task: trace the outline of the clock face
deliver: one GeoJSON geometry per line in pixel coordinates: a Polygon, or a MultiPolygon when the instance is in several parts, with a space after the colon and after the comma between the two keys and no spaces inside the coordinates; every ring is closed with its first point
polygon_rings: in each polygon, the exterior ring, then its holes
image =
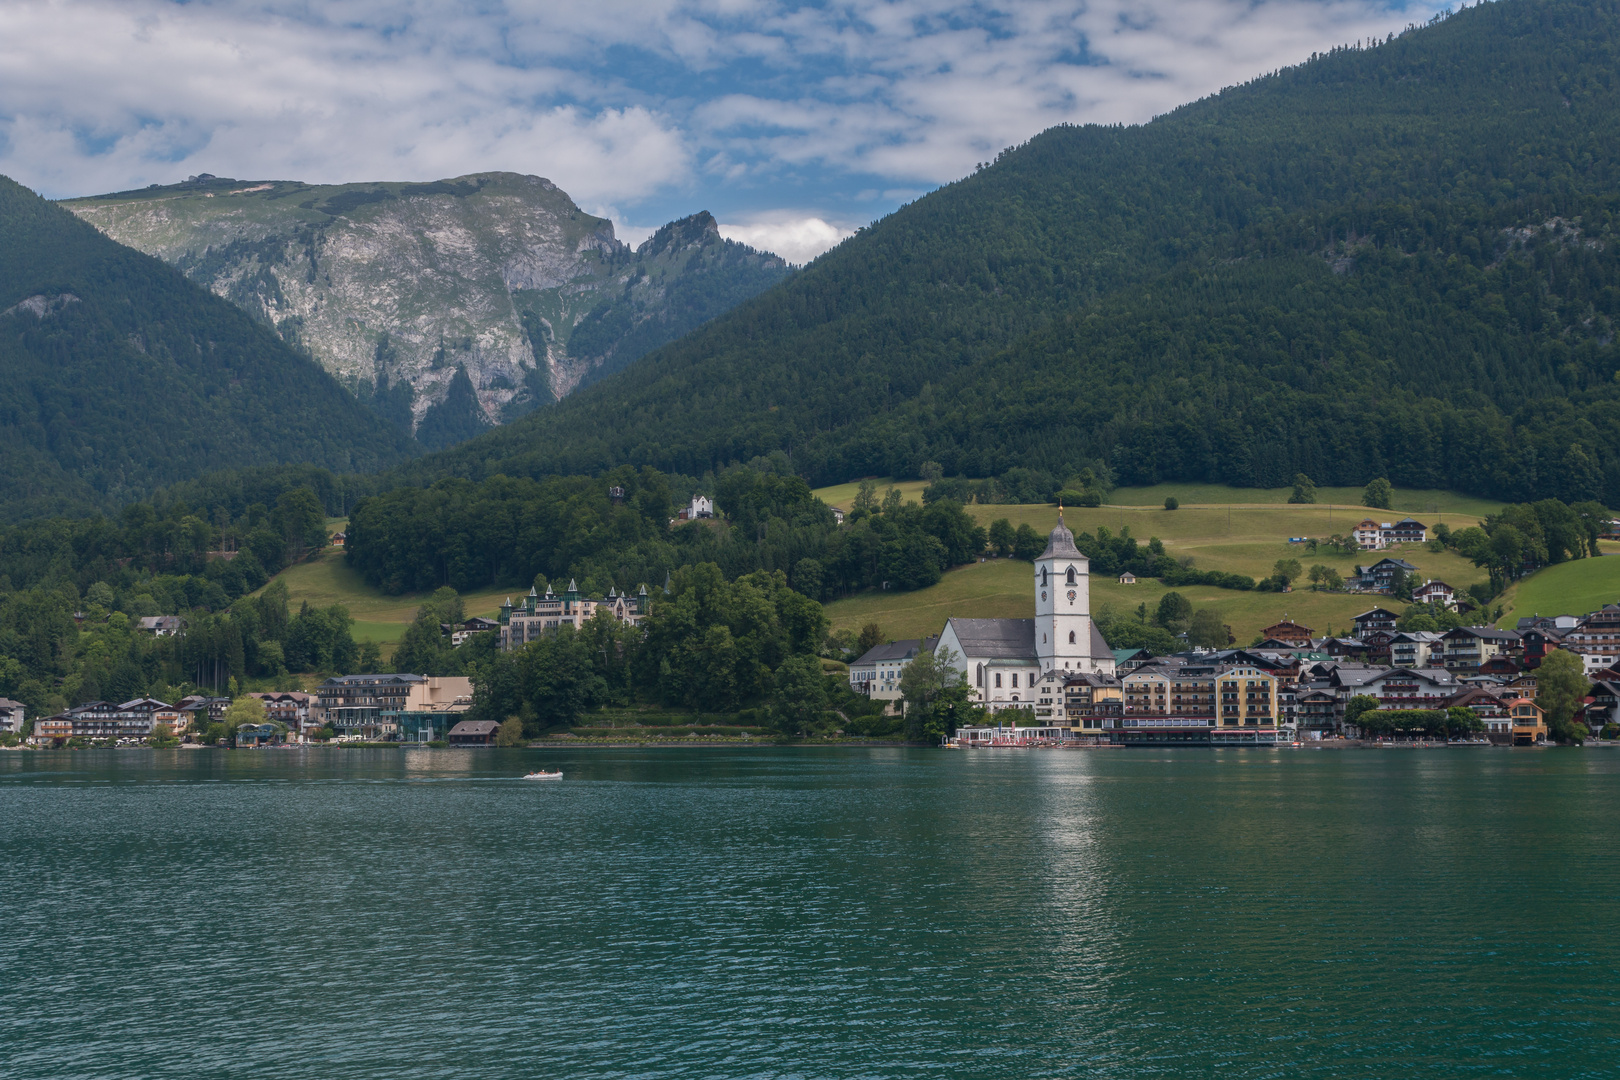
{"type": "Polygon", "coordinates": [[[1076,590],[1068,590],[1067,597],[1071,604],[1076,600],[1076,590]]]}
{"type": "Polygon", "coordinates": [[[1043,602],[1047,599],[1047,594],[1045,591],[1041,591],[1040,597],[1043,602]]]}

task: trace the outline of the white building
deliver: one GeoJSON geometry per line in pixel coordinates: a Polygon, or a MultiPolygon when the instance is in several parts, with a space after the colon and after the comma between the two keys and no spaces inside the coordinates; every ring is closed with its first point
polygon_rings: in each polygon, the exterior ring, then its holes
{"type": "Polygon", "coordinates": [[[1064,525],[1060,511],[1058,524],[1051,533],[1045,551],[1035,560],[1032,584],[1036,615],[1034,619],[948,619],[936,651],[942,656],[949,650],[979,701],[993,710],[1004,708],[1052,708],[1061,698],[1064,677],[1081,673],[1114,674],[1114,655],[1091,620],[1089,609],[1089,561],[1075,546],[1073,535],[1064,525]]]}
{"type": "Polygon", "coordinates": [[[935,636],[924,639],[905,639],[874,647],[850,665],[849,679],[852,690],[873,699],[888,702],[892,711],[903,696],[900,689],[900,679],[906,665],[923,650],[934,650],[940,638],[935,636]]]}
{"type": "Polygon", "coordinates": [[[25,720],[25,708],[23,704],[7,698],[0,698],[0,733],[20,734],[25,720]]]}

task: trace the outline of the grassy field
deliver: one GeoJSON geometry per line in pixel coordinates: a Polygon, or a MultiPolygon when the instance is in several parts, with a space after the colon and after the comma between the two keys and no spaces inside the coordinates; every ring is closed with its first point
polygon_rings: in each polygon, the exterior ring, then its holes
{"type": "MultiPolygon", "coordinates": [[[[850,510],[859,488],[859,481],[814,490],[813,494],[830,506],[835,506],[846,511],[850,510]]],[[[880,500],[885,492],[891,487],[899,487],[906,501],[920,504],[922,491],[928,484],[924,481],[892,481],[887,478],[875,478],[877,485],[877,494],[880,500]]]]}
{"type": "Polygon", "coordinates": [[[1569,614],[1580,615],[1599,609],[1603,604],[1620,602],[1620,557],[1607,555],[1563,563],[1543,569],[1511,586],[1500,601],[1504,608],[1504,617],[1497,625],[1512,628],[1520,616],[1569,614]]]}
{"type": "MultiPolygon", "coordinates": [[[[329,548],[317,557],[284,570],[274,579],[284,582],[288,588],[291,608],[295,613],[303,601],[319,608],[339,603],[346,606],[355,621],[353,631],[356,641],[372,640],[382,645],[385,657],[400,638],[427,594],[385,595],[369,586],[343,562],[343,551],[329,548]]],[[[463,596],[467,615],[497,616],[504,597],[515,594],[512,588],[463,596]]]]}
{"type": "MultiPolygon", "coordinates": [[[[952,570],[936,586],[908,593],[867,593],[825,605],[835,629],[857,629],[869,622],[876,622],[890,639],[911,638],[939,632],[948,616],[1029,618],[1034,616],[1033,581],[1030,563],[1009,559],[997,559],[952,570]]],[[[1317,593],[1304,588],[1286,594],[1236,591],[1202,586],[1176,588],[1198,608],[1213,607],[1245,645],[1262,628],[1288,616],[1311,627],[1317,633],[1349,633],[1352,617],[1378,604],[1378,598],[1345,594],[1317,593]]],[[[1146,604],[1150,614],[1168,589],[1150,578],[1132,586],[1121,585],[1113,578],[1093,578],[1091,584],[1092,612],[1134,613],[1139,605],[1146,604]]]]}
{"type": "MultiPolygon", "coordinates": [[[[1504,503],[1439,490],[1395,489],[1392,510],[1371,510],[1361,505],[1362,488],[1317,488],[1317,506],[1328,504],[1348,512],[1346,519],[1351,525],[1367,516],[1389,521],[1391,513],[1398,516],[1413,515],[1431,526],[1439,516],[1452,523],[1450,514],[1469,518],[1470,523],[1503,507],[1504,503]]],[[[1147,487],[1119,488],[1108,495],[1109,504],[1137,505],[1162,507],[1166,497],[1175,496],[1182,504],[1286,505],[1293,488],[1256,489],[1207,484],[1161,484],[1147,487]]]]}
{"type": "MultiPolygon", "coordinates": [[[[1442,580],[1460,589],[1485,578],[1483,572],[1452,552],[1433,553],[1416,545],[1354,556],[1305,552],[1303,546],[1287,543],[1290,536],[1321,536],[1345,530],[1364,515],[1344,507],[1287,504],[1184,506],[1175,511],[1165,511],[1159,503],[1066,509],[1065,521],[1076,533],[1105,527],[1116,534],[1126,527],[1142,542],[1157,536],[1171,555],[1193,557],[1195,567],[1265,577],[1279,558],[1297,558],[1307,568],[1320,562],[1347,576],[1355,565],[1393,554],[1417,566],[1422,576],[1442,580]]],[[[911,593],[867,593],[826,605],[835,628],[856,628],[875,621],[890,638],[907,638],[938,632],[946,617],[1030,617],[1034,614],[1030,564],[1011,560],[993,560],[950,571],[938,585],[911,593]]],[[[1351,617],[1379,603],[1371,596],[1312,592],[1304,585],[1289,593],[1248,592],[1200,586],[1176,588],[1197,607],[1215,607],[1241,642],[1287,615],[1320,633],[1348,633],[1351,617]]],[[[1154,580],[1126,586],[1109,577],[1092,577],[1092,610],[1100,613],[1106,605],[1119,612],[1133,612],[1144,602],[1151,612],[1167,589],[1154,580]]],[[[973,505],[967,509],[983,524],[1005,516],[1015,525],[1027,522],[1044,535],[1056,522],[1056,507],[1041,505],[973,505]]],[[[1477,523],[1477,516],[1454,514],[1447,519],[1455,528],[1477,523]]]]}

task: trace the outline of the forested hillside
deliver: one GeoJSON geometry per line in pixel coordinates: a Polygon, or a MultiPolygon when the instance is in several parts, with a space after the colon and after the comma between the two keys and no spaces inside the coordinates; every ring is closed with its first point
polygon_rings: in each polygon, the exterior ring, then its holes
{"type": "Polygon", "coordinates": [[[311,361],[298,355],[239,310],[198,288],[159,261],[113,242],[79,219],[7,179],[0,178],[0,440],[0,502],[10,518],[114,506],[171,483],[223,468],[295,462],[348,471],[372,471],[407,457],[409,439],[376,417],[311,361]]]}
{"type": "Polygon", "coordinates": [[[1348,485],[1385,475],[1400,485],[1620,503],[1620,366],[1611,326],[1620,309],[1620,85],[1620,5],[1611,0],[1502,0],[1365,47],[1344,48],[1185,107],[1142,127],[1057,128],[867,229],[788,282],[546,412],[405,468],[404,478],[591,472],[622,461],[693,475],[780,449],[817,484],[866,474],[917,475],[932,461],[948,475],[992,476],[1018,465],[1064,475],[1105,464],[1121,482],[1212,481],[1277,486],[1303,470],[1319,483],[1348,485]]]}

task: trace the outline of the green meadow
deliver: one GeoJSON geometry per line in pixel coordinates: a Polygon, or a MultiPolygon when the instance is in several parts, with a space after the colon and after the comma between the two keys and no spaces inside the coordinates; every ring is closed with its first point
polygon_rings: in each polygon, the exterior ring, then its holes
{"type": "MultiPolygon", "coordinates": [[[[1387,520],[1392,511],[1370,511],[1358,505],[1323,503],[1296,506],[1285,502],[1290,488],[1272,492],[1205,485],[1162,485],[1154,488],[1117,489],[1111,502],[1096,508],[1065,508],[1064,517],[1071,530],[1096,533],[1102,527],[1116,534],[1126,529],[1143,543],[1156,536],[1171,555],[1192,557],[1195,568],[1244,574],[1259,579],[1269,575],[1278,559],[1297,558],[1305,568],[1320,563],[1348,576],[1355,566],[1392,554],[1413,563],[1423,577],[1442,580],[1459,589],[1486,578],[1484,572],[1452,552],[1432,553],[1419,544],[1351,556],[1319,552],[1311,555],[1288,538],[1344,533],[1368,515],[1387,520]],[[1178,510],[1164,510],[1164,498],[1171,493],[1183,502],[1178,510]]],[[[911,593],[865,593],[826,605],[835,628],[855,628],[874,621],[892,638],[915,637],[939,631],[946,617],[1032,617],[1033,601],[1029,564],[1012,560],[992,560],[949,571],[937,585],[911,593]]],[[[1353,616],[1380,602],[1370,596],[1314,592],[1303,582],[1289,593],[1230,590],[1204,586],[1176,588],[1197,607],[1214,607],[1242,642],[1286,616],[1311,627],[1317,634],[1349,632],[1353,616]]],[[[1441,519],[1456,529],[1472,525],[1501,505],[1444,493],[1397,491],[1396,505],[1424,503],[1440,508],[1436,513],[1412,514],[1430,525],[1441,519]]],[[[1151,579],[1127,586],[1110,577],[1092,576],[1092,610],[1131,613],[1144,603],[1150,612],[1168,589],[1151,579]]],[[[1003,516],[1015,525],[1027,523],[1043,534],[1056,525],[1057,507],[1043,504],[974,505],[967,508],[983,525],[1003,516]]]]}

